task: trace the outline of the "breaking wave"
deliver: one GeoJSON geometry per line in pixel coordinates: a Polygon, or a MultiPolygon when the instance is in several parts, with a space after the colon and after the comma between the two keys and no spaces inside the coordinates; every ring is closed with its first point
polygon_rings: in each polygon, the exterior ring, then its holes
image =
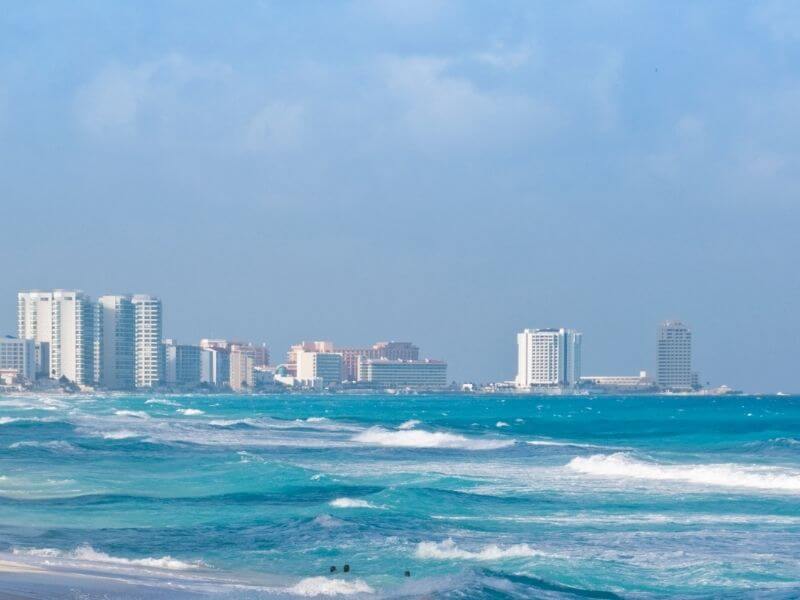
{"type": "Polygon", "coordinates": [[[444,448],[474,450],[492,450],[507,447],[514,444],[514,440],[507,440],[491,439],[487,440],[470,438],[460,435],[443,432],[433,432],[412,429],[408,430],[391,431],[380,427],[373,427],[351,438],[353,441],[387,447],[412,448],[444,448]]]}
{"type": "Polygon", "coordinates": [[[309,597],[320,596],[350,595],[355,594],[370,594],[374,593],[374,589],[361,579],[348,580],[342,579],[335,579],[318,576],[303,579],[286,591],[296,595],[309,597]]]}
{"type": "Polygon", "coordinates": [[[415,556],[422,559],[448,560],[457,559],[488,561],[515,558],[526,558],[545,555],[544,553],[533,548],[526,544],[519,544],[503,547],[493,544],[487,545],[476,551],[472,551],[459,548],[452,539],[449,538],[441,542],[421,542],[417,545],[415,556]]]}
{"type": "Polygon", "coordinates": [[[101,434],[104,439],[115,440],[122,440],[131,438],[135,437],[139,437],[140,434],[133,431],[127,430],[119,430],[115,431],[106,432],[101,434]]]}
{"type": "Polygon", "coordinates": [[[146,399],[145,404],[152,404],[168,406],[181,406],[181,404],[172,400],[156,398],[151,398],[147,400],[146,399]]]}
{"type": "Polygon", "coordinates": [[[420,421],[415,419],[411,419],[404,422],[397,427],[398,430],[408,430],[413,429],[420,424],[420,421]]]}
{"type": "Polygon", "coordinates": [[[9,446],[10,449],[33,448],[41,448],[50,450],[69,451],[75,451],[77,448],[68,442],[60,440],[52,440],[50,441],[21,441],[13,443],[9,446]]]}
{"type": "Polygon", "coordinates": [[[41,558],[57,558],[84,561],[95,563],[144,567],[179,571],[196,569],[208,566],[201,561],[186,562],[167,556],[156,558],[149,557],[138,559],[130,559],[111,556],[103,552],[97,551],[89,545],[82,545],[68,552],[52,548],[13,548],[12,553],[16,555],[30,556],[41,558]]]}
{"type": "Polygon", "coordinates": [[[714,464],[663,464],[635,459],[628,454],[619,452],[608,455],[600,454],[584,457],[575,457],[566,465],[570,470],[591,475],[663,481],[680,481],[695,484],[717,486],[800,492],[800,472],[777,467],[753,466],[726,463],[714,464]]]}
{"type": "Polygon", "coordinates": [[[197,416],[205,414],[205,411],[199,409],[189,408],[182,408],[177,410],[177,412],[182,414],[186,416],[197,416]]]}
{"type": "Polygon", "coordinates": [[[118,416],[127,417],[137,418],[142,419],[149,419],[150,415],[144,411],[122,410],[117,410],[114,414],[118,416]]]}
{"type": "Polygon", "coordinates": [[[329,504],[330,506],[338,508],[363,508],[375,509],[381,508],[363,499],[356,499],[344,497],[333,499],[329,504]]]}

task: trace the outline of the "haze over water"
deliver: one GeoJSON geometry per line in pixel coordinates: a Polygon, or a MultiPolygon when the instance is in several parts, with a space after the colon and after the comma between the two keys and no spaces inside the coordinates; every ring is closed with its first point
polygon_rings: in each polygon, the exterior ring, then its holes
{"type": "Polygon", "coordinates": [[[2,574],[4,590],[37,592],[81,588],[93,598],[112,590],[119,597],[201,597],[212,592],[242,599],[331,594],[489,598],[650,597],[698,596],[794,598],[800,588],[800,397],[703,397],[367,396],[113,396],[4,396],[0,400],[0,558],[45,569],[37,574],[2,574]],[[78,573],[110,576],[114,579],[72,578],[78,573]]]}

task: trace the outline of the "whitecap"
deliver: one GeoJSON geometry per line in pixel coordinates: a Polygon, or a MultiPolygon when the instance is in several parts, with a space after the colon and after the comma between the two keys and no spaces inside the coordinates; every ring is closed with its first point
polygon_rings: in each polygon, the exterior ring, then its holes
{"type": "Polygon", "coordinates": [[[123,429],[121,430],[105,432],[101,434],[104,439],[115,440],[122,440],[140,436],[139,434],[133,431],[123,429]]]}
{"type": "Polygon", "coordinates": [[[506,447],[515,444],[514,440],[482,439],[468,438],[460,435],[443,432],[432,432],[421,430],[412,430],[392,431],[379,427],[373,427],[351,438],[353,441],[387,447],[412,448],[444,448],[474,450],[492,450],[506,447]]]}
{"type": "Polygon", "coordinates": [[[398,430],[408,430],[413,429],[420,424],[420,421],[415,419],[411,419],[404,422],[397,427],[398,430]]]}
{"type": "Polygon", "coordinates": [[[320,596],[350,595],[357,594],[371,594],[375,592],[367,583],[360,579],[349,580],[329,578],[318,576],[303,579],[286,591],[296,595],[309,597],[320,596]]]}
{"type": "Polygon", "coordinates": [[[149,419],[150,415],[144,411],[122,410],[117,410],[114,414],[118,416],[127,417],[137,418],[142,419],[149,419]]]}
{"type": "Polygon", "coordinates": [[[626,453],[617,452],[609,455],[598,454],[587,457],[575,457],[565,466],[573,471],[590,475],[609,477],[664,481],[679,481],[694,484],[714,486],[800,492],[800,472],[783,468],[729,463],[693,464],[666,464],[639,460],[626,453]]]}
{"type": "Polygon", "coordinates": [[[518,558],[526,558],[545,555],[546,554],[533,548],[526,544],[519,544],[503,547],[493,544],[486,545],[475,551],[460,549],[452,539],[449,538],[441,542],[420,542],[417,546],[415,554],[417,558],[425,559],[446,560],[458,559],[487,561],[518,558]]]}
{"type": "Polygon", "coordinates": [[[18,418],[10,417],[0,417],[0,425],[3,425],[13,423],[18,421],[22,419],[18,418]]]}
{"type": "Polygon", "coordinates": [[[130,559],[112,556],[94,549],[89,545],[81,545],[71,551],[67,552],[52,548],[12,548],[12,554],[44,558],[58,558],[108,564],[136,566],[179,571],[196,569],[207,566],[202,561],[186,562],[167,556],[156,558],[149,557],[137,559],[130,559]]]}
{"type": "Polygon", "coordinates": [[[363,499],[356,499],[344,497],[337,498],[329,502],[330,506],[338,508],[363,508],[375,509],[381,508],[363,499]]]}
{"type": "Polygon", "coordinates": [[[184,408],[182,409],[177,409],[177,413],[178,412],[186,416],[197,416],[205,414],[205,411],[199,409],[189,408],[184,408]]]}
{"type": "Polygon", "coordinates": [[[152,404],[168,406],[181,406],[180,403],[171,400],[165,399],[155,398],[151,398],[147,400],[146,399],[145,404],[152,404]]]}
{"type": "Polygon", "coordinates": [[[506,422],[502,421],[498,421],[496,424],[497,429],[498,428],[503,428],[511,426],[506,422]]]}
{"type": "Polygon", "coordinates": [[[13,443],[9,446],[10,449],[31,448],[42,448],[54,450],[69,451],[73,451],[77,448],[68,442],[60,440],[52,440],[50,441],[21,441],[13,443]]]}
{"type": "Polygon", "coordinates": [[[309,423],[316,423],[328,421],[328,418],[324,417],[308,417],[305,421],[309,423]]]}

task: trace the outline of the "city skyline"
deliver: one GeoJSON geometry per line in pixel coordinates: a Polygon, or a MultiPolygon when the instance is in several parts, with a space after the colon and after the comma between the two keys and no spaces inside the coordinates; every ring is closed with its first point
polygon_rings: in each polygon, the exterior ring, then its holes
{"type": "Polygon", "coordinates": [[[745,3],[739,11],[722,4],[644,2],[627,4],[509,2],[502,11],[487,3],[246,3],[222,17],[211,5],[162,4],[121,8],[105,3],[11,3],[0,18],[0,161],[7,256],[0,291],[1,330],[13,331],[13,295],[20,288],[78,287],[95,296],[110,290],[144,290],[164,299],[171,335],[179,339],[252,334],[283,348],[298,339],[334,339],[351,346],[372,339],[413,339],[434,356],[446,356],[453,366],[452,378],[513,379],[514,335],[524,328],[564,324],[585,333],[585,371],[595,373],[654,371],[653,334],[662,319],[684,319],[696,331],[695,357],[705,380],[761,392],[798,389],[795,361],[800,352],[799,280],[792,276],[800,249],[796,172],[799,123],[793,3],[745,3]]]}
{"type": "MultiPolygon", "coordinates": [[[[294,388],[320,389],[345,384],[371,385],[375,384],[435,388],[459,383],[447,378],[448,361],[420,357],[420,348],[411,342],[387,341],[359,347],[337,345],[328,340],[304,341],[290,345],[284,361],[271,365],[269,345],[224,338],[201,338],[198,344],[183,344],[165,334],[162,299],[148,294],[103,295],[95,300],[81,290],[48,290],[22,290],[17,293],[17,335],[2,338],[2,370],[5,377],[11,367],[23,381],[65,380],[83,389],[118,390],[172,388],[185,390],[204,386],[241,392],[278,384],[294,388]]],[[[484,391],[514,389],[531,391],[553,389],[564,391],[630,392],[641,391],[724,393],[736,391],[726,384],[704,384],[692,361],[693,339],[691,329],[679,320],[667,320],[658,325],[655,378],[642,369],[638,375],[620,374],[585,375],[582,371],[582,332],[567,328],[527,328],[517,334],[517,366],[514,380],[484,381],[468,377],[460,382],[484,384],[484,391]]]]}

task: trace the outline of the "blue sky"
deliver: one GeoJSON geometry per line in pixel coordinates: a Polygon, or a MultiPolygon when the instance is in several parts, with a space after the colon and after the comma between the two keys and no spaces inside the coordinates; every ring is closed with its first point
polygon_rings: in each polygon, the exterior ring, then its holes
{"type": "Polygon", "coordinates": [[[800,5],[793,2],[467,2],[390,0],[383,2],[7,2],[0,17],[0,192],[5,249],[0,287],[0,322],[9,333],[15,328],[15,293],[18,288],[78,287],[92,294],[132,291],[160,294],[166,303],[166,334],[188,342],[206,335],[265,339],[280,357],[289,343],[303,339],[329,339],[358,346],[382,339],[414,340],[428,356],[447,358],[455,379],[498,380],[514,377],[516,331],[524,327],[571,326],[584,331],[584,373],[631,373],[652,368],[657,323],[664,318],[682,318],[694,329],[696,366],[704,380],[758,390],[798,389],[800,259],[800,5]]]}

